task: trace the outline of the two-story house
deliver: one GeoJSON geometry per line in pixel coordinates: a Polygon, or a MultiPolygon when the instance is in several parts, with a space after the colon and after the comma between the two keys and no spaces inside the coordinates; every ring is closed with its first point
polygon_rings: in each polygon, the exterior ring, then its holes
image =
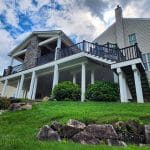
{"type": "Polygon", "coordinates": [[[18,98],[28,98],[33,100],[42,98],[46,96],[50,96],[51,91],[59,82],[68,80],[78,84],[81,86],[81,101],[85,101],[85,95],[86,89],[88,84],[93,84],[95,80],[99,80],[114,81],[113,73],[117,74],[119,83],[120,91],[120,96],[121,102],[127,102],[133,99],[137,99],[137,102],[142,103],[150,98],[150,90],[146,76],[145,69],[141,57],[141,53],[139,48],[137,44],[128,47],[120,48],[115,44],[108,43],[104,44],[93,43],[85,41],[75,44],[60,30],[54,31],[41,31],[34,32],[23,41],[14,49],[8,54],[12,59],[10,65],[4,72],[3,77],[0,78],[0,80],[3,84],[1,96],[8,96],[9,86],[14,87],[12,91],[12,96],[18,98]],[[21,65],[13,66],[13,60],[18,60],[21,65]]]}

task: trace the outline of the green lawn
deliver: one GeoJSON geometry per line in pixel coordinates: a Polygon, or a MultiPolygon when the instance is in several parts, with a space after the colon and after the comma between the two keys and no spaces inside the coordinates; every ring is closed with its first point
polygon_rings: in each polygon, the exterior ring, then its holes
{"type": "Polygon", "coordinates": [[[126,150],[126,149],[130,150],[145,149],[150,149],[149,147],[141,148],[134,146],[130,146],[126,148],[120,147],[111,147],[98,145],[98,146],[87,145],[83,145],[72,143],[67,143],[64,141],[60,143],[54,142],[44,141],[46,142],[41,142],[36,139],[36,135],[39,130],[39,128],[45,124],[50,124],[51,121],[56,120],[62,123],[66,123],[67,120],[71,118],[73,119],[77,119],[84,122],[108,123],[119,120],[124,120],[133,119],[138,121],[144,124],[150,124],[150,103],[141,104],[129,103],[131,104],[109,103],[87,102],[83,103],[79,102],[48,102],[46,103],[34,104],[32,110],[12,112],[7,112],[0,116],[0,150],[9,150],[7,149],[14,150],[12,149],[19,150],[43,150],[47,149],[52,150],[86,150],[90,149],[95,150],[101,149],[102,150],[126,150]]]}

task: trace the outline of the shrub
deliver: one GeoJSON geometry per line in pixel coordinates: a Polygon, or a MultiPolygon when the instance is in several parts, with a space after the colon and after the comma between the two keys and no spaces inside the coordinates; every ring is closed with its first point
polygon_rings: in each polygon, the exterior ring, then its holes
{"type": "Polygon", "coordinates": [[[67,81],[63,81],[65,82],[62,82],[55,86],[54,90],[53,90],[52,94],[56,100],[60,101],[63,100],[71,100],[76,101],[80,99],[80,89],[79,85],[75,84],[71,83],[73,82],[67,81]]]}
{"type": "Polygon", "coordinates": [[[11,103],[10,99],[8,99],[5,97],[0,97],[0,109],[8,109],[8,107],[9,107],[11,103]]]}
{"type": "Polygon", "coordinates": [[[119,95],[118,88],[117,84],[110,82],[102,81],[99,81],[95,82],[95,83],[88,86],[86,94],[86,99],[94,101],[107,101],[105,102],[115,101],[119,100],[119,95]]]}

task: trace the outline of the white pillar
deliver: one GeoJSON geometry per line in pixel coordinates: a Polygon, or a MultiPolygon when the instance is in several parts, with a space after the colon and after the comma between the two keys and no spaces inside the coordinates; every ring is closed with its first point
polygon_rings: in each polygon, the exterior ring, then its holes
{"type": "Polygon", "coordinates": [[[4,84],[1,95],[3,98],[5,96],[7,87],[8,82],[7,78],[4,83],[4,84]]]}
{"type": "Polygon", "coordinates": [[[20,80],[18,80],[18,81],[15,94],[15,98],[17,98],[19,88],[20,82],[20,80]]]}
{"type": "Polygon", "coordinates": [[[95,80],[94,70],[92,70],[91,73],[91,84],[94,84],[95,80]]]}
{"type": "Polygon", "coordinates": [[[127,86],[127,85],[124,73],[123,72],[121,69],[122,68],[117,68],[117,72],[119,75],[119,81],[120,95],[121,102],[128,102],[127,86]]]}
{"type": "Polygon", "coordinates": [[[34,85],[33,89],[32,100],[34,100],[36,95],[37,85],[38,79],[36,75],[35,78],[34,85]]]}
{"type": "Polygon", "coordinates": [[[24,74],[22,74],[21,77],[20,83],[18,91],[17,98],[21,98],[22,89],[23,89],[24,78],[24,74]]]}
{"type": "Polygon", "coordinates": [[[53,80],[53,88],[51,89],[54,89],[55,85],[59,84],[58,83],[59,77],[58,65],[56,63],[54,67],[53,80]]]}
{"type": "Polygon", "coordinates": [[[36,74],[34,70],[32,73],[32,75],[30,85],[28,97],[29,99],[33,99],[32,98],[33,91],[35,78],[36,74]]]}
{"type": "Polygon", "coordinates": [[[86,68],[85,63],[82,63],[81,77],[81,101],[84,102],[85,98],[86,84],[86,68]]]}
{"type": "Polygon", "coordinates": [[[62,48],[61,47],[61,38],[60,36],[57,40],[57,45],[55,49],[55,60],[57,60],[58,55],[57,57],[58,51],[58,49],[62,48]]]}
{"type": "Polygon", "coordinates": [[[73,73],[73,83],[76,84],[76,73],[73,73]]]}
{"type": "Polygon", "coordinates": [[[140,103],[144,103],[144,100],[143,95],[141,82],[140,73],[138,69],[135,64],[131,66],[133,67],[132,68],[134,75],[134,79],[136,92],[137,102],[140,103]]]}

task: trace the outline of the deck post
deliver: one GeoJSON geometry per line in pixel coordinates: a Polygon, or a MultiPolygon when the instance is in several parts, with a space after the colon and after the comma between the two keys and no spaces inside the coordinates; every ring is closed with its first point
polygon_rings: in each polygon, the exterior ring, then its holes
{"type": "Polygon", "coordinates": [[[18,91],[17,96],[17,98],[21,98],[22,89],[23,89],[24,78],[24,74],[22,74],[21,77],[18,91]]]}
{"type": "Polygon", "coordinates": [[[30,99],[35,100],[36,93],[37,87],[37,85],[38,79],[36,74],[35,77],[33,88],[33,91],[32,98],[30,99]]]}
{"type": "Polygon", "coordinates": [[[91,70],[91,84],[94,84],[95,80],[95,71],[93,70],[91,70]]]}
{"type": "Polygon", "coordinates": [[[20,80],[18,80],[18,81],[15,94],[15,98],[17,98],[19,88],[20,82],[20,80]]]}
{"type": "Polygon", "coordinates": [[[55,64],[54,68],[53,81],[53,88],[51,89],[54,89],[55,85],[59,84],[58,83],[59,77],[58,64],[55,64]]]}
{"type": "Polygon", "coordinates": [[[34,89],[34,83],[36,74],[34,70],[32,73],[32,75],[30,85],[28,97],[30,99],[32,99],[33,89],[34,91],[33,87],[34,89]]]}
{"type": "Polygon", "coordinates": [[[76,84],[76,73],[73,73],[73,83],[76,84]]]}
{"type": "Polygon", "coordinates": [[[81,102],[84,102],[85,98],[86,84],[86,67],[85,63],[82,63],[82,65],[81,70],[82,68],[81,73],[81,102]]]}
{"type": "Polygon", "coordinates": [[[138,69],[135,64],[131,66],[133,67],[132,68],[134,75],[134,79],[136,92],[137,102],[140,103],[144,103],[143,93],[142,88],[141,82],[140,73],[138,69]]]}
{"type": "Polygon", "coordinates": [[[4,97],[6,93],[8,82],[7,78],[4,83],[4,85],[2,91],[1,96],[4,97]]]}
{"type": "Polygon", "coordinates": [[[125,76],[121,68],[117,68],[117,72],[119,76],[119,81],[120,95],[121,102],[128,102],[127,86],[127,85],[126,81],[125,76]]]}

